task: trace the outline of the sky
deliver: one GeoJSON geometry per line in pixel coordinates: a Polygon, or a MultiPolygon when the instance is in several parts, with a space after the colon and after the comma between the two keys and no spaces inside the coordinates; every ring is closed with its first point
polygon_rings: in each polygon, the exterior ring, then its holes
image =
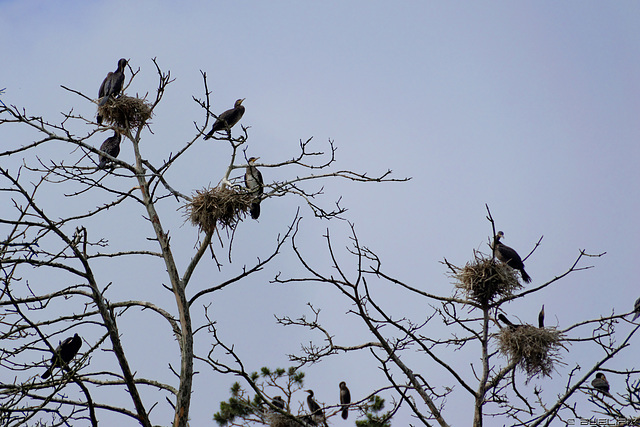
{"type": "MultiPolygon", "coordinates": [[[[196,135],[206,117],[192,97],[203,98],[202,72],[206,72],[214,112],[230,109],[237,98],[246,98],[243,125],[250,126],[247,155],[272,164],[296,155],[300,141],[313,137],[313,149],[326,151],[329,138],[338,146],[336,167],[376,175],[391,169],[395,178],[411,177],[409,182],[373,184],[323,180],[325,207],[339,198],[362,243],[380,256],[386,273],[420,289],[446,296],[454,292],[442,258],[461,266],[472,258],[474,249],[487,252],[491,226],[485,217],[487,204],[508,245],[525,255],[543,235],[542,244],[525,264],[535,286],[567,271],[581,250],[605,256],[585,261],[593,269],[577,272],[541,292],[503,307],[510,316],[532,324],[544,302],[549,323],[562,327],[587,318],[630,311],[638,293],[640,225],[638,221],[640,74],[640,5],[636,2],[523,1],[519,2],[304,2],[32,1],[0,1],[0,27],[5,35],[0,85],[3,103],[25,107],[28,113],[59,121],[68,110],[92,118],[96,106],[59,86],[64,85],[94,97],[103,78],[123,56],[140,72],[126,93],[153,96],[158,81],[152,57],[173,79],[143,139],[144,157],[157,164],[196,135]]],[[[371,340],[360,323],[346,312],[352,308],[333,288],[319,285],[281,285],[269,283],[278,272],[290,277],[303,273],[289,248],[265,271],[206,299],[224,340],[234,345],[249,370],[289,365],[286,354],[298,352],[301,344],[323,339],[317,333],[277,325],[274,316],[309,316],[308,302],[321,309],[320,320],[343,346],[371,340]]],[[[354,261],[345,250],[350,228],[344,221],[318,221],[300,198],[289,197],[264,200],[260,221],[244,221],[234,237],[233,260],[219,271],[210,258],[195,272],[191,293],[223,281],[268,252],[301,207],[303,230],[299,237],[306,256],[331,275],[323,237],[329,227],[345,266],[354,268],[354,261]]],[[[364,396],[385,381],[367,354],[338,356],[306,368],[307,383],[326,404],[338,399],[338,382],[346,378],[354,397],[364,396]]],[[[120,326],[136,372],[172,381],[167,365],[178,361],[174,342],[148,338],[151,330],[166,338],[169,330],[151,315],[137,313],[120,326]]],[[[166,282],[163,265],[153,260],[114,266],[104,260],[96,266],[101,283],[112,283],[112,299],[147,298],[175,312],[172,297],[160,285],[166,282]]],[[[184,194],[217,183],[224,172],[230,150],[224,144],[198,141],[169,177],[184,194]]],[[[144,239],[152,234],[140,206],[125,202],[89,231],[107,237],[113,250],[140,241],[147,249],[156,249],[144,239]]],[[[200,365],[195,383],[190,425],[207,425],[236,378],[213,373],[200,365]]],[[[198,235],[174,201],[166,200],[160,210],[182,268],[190,258],[198,235]]],[[[430,304],[381,282],[375,290],[391,314],[424,320],[430,304]]],[[[59,185],[43,196],[42,203],[61,215],[104,203],[105,194],[95,191],[73,201],[59,185]]],[[[465,399],[449,402],[443,413],[451,425],[469,425],[473,409],[465,399]]],[[[0,128],[2,147],[26,145],[34,135],[19,127],[0,128]]],[[[596,356],[575,346],[563,354],[568,366],[593,364],[596,356]]],[[[77,156],[68,146],[53,142],[40,153],[56,159],[77,156]]],[[[605,367],[620,370],[638,362],[631,349],[605,367]]],[[[285,179],[300,171],[262,169],[265,181],[285,179]]],[[[536,381],[553,396],[562,385],[562,370],[554,380],[536,381]]],[[[167,424],[169,412],[160,405],[152,415],[153,423],[167,424]]],[[[412,354],[413,369],[429,371],[431,361],[412,354]]],[[[430,382],[445,387],[452,379],[435,371],[430,382]]],[[[92,130],[89,124],[72,123],[71,128],[81,136],[92,130]]],[[[18,168],[23,158],[1,158],[3,167],[18,168]]],[[[415,423],[406,412],[400,412],[393,425],[415,423]]],[[[34,274],[34,281],[55,289],[55,282],[34,274]]],[[[123,160],[134,159],[130,144],[119,153],[123,160]]],[[[460,369],[467,369],[470,360],[460,356],[460,369]]],[[[193,317],[202,321],[203,307],[198,306],[193,317]]],[[[434,334],[448,333],[441,324],[434,334]]],[[[198,348],[207,349],[204,334],[198,348]]],[[[126,189],[134,184],[115,182],[126,189]]]]}

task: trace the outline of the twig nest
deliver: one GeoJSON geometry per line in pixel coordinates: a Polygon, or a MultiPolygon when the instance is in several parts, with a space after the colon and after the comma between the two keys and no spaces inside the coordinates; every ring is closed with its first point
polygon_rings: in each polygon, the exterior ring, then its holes
{"type": "Polygon", "coordinates": [[[560,362],[559,349],[564,346],[560,343],[562,335],[556,328],[538,328],[527,324],[523,325],[508,326],[503,328],[498,335],[499,349],[500,353],[512,360],[518,361],[518,366],[531,378],[539,375],[550,377],[554,369],[555,364],[560,362]]]}
{"type": "Polygon", "coordinates": [[[480,303],[485,304],[493,300],[497,297],[507,297],[513,295],[514,292],[522,288],[515,270],[509,267],[505,264],[486,257],[476,251],[474,254],[475,259],[468,263],[454,274],[454,278],[457,280],[456,287],[464,291],[467,297],[480,303]]]}
{"type": "Polygon", "coordinates": [[[186,206],[187,213],[192,224],[199,227],[202,232],[213,232],[218,224],[223,228],[228,228],[233,229],[246,215],[254,198],[253,194],[227,187],[216,187],[209,189],[197,190],[193,196],[191,201],[186,206]]]}
{"type": "Polygon", "coordinates": [[[279,413],[275,412],[270,412],[272,413],[267,414],[266,418],[270,427],[300,427],[300,424],[290,419],[279,413]]]}
{"type": "Polygon", "coordinates": [[[104,121],[122,128],[131,127],[131,128],[143,126],[151,117],[151,104],[142,99],[123,95],[118,98],[111,98],[103,105],[98,107],[98,115],[102,116],[104,121]]]}

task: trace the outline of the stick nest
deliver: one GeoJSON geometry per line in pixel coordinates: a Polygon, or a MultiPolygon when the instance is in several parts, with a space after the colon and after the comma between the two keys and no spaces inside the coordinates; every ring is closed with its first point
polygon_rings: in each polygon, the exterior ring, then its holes
{"type": "Polygon", "coordinates": [[[275,412],[271,412],[266,415],[266,419],[270,427],[291,427],[310,426],[315,426],[319,424],[311,420],[309,416],[297,417],[302,423],[295,421],[279,413],[275,412]]]}
{"type": "Polygon", "coordinates": [[[564,346],[560,343],[562,335],[556,328],[539,328],[524,324],[526,325],[508,326],[502,329],[498,335],[499,351],[511,360],[517,360],[520,368],[528,374],[529,378],[540,375],[550,377],[554,369],[555,364],[560,362],[559,349],[564,346]]]}
{"type": "Polygon", "coordinates": [[[244,218],[249,210],[251,204],[255,197],[250,193],[237,191],[233,188],[225,187],[216,187],[209,189],[197,190],[193,196],[191,201],[186,205],[187,214],[192,224],[199,227],[201,231],[206,233],[215,231],[217,224],[224,228],[234,229],[238,222],[244,218]]]}
{"type": "Polygon", "coordinates": [[[464,291],[468,299],[474,300],[482,304],[488,303],[498,297],[509,297],[516,291],[522,288],[515,270],[504,264],[496,261],[481,254],[476,251],[474,260],[468,263],[462,268],[457,270],[453,277],[457,280],[456,287],[464,291]]]}
{"type": "Polygon", "coordinates": [[[273,412],[267,415],[267,419],[270,427],[300,427],[300,424],[290,419],[279,413],[273,412]]]}
{"type": "Polygon", "coordinates": [[[151,108],[151,104],[142,99],[122,95],[115,99],[111,98],[103,105],[98,107],[98,114],[103,117],[104,122],[115,125],[122,128],[131,127],[131,128],[143,126],[151,117],[152,113],[151,108]]]}

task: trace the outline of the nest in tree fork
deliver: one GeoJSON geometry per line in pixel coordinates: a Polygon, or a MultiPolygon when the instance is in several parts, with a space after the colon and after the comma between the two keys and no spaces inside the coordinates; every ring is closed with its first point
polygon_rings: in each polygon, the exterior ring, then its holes
{"type": "Polygon", "coordinates": [[[228,228],[233,229],[239,221],[243,219],[255,198],[252,194],[227,187],[217,187],[210,189],[198,190],[186,206],[188,216],[192,224],[198,226],[202,232],[213,232],[218,224],[223,228],[228,228]]]}
{"type": "Polygon", "coordinates": [[[143,126],[151,117],[151,104],[142,99],[123,95],[118,98],[111,98],[103,105],[98,107],[98,115],[101,115],[105,123],[113,124],[121,128],[125,128],[128,126],[132,128],[143,126]]]}
{"type": "Polygon", "coordinates": [[[269,427],[292,427],[311,426],[315,426],[320,425],[313,421],[310,416],[306,415],[302,417],[297,417],[298,422],[277,412],[270,412],[265,417],[269,427]]]}
{"type": "Polygon", "coordinates": [[[550,377],[554,369],[555,364],[560,362],[559,349],[564,346],[560,343],[562,335],[556,328],[539,328],[527,324],[523,325],[509,326],[503,328],[498,335],[499,351],[505,356],[513,361],[517,361],[518,365],[530,378],[536,375],[540,375],[550,377]]]}
{"type": "Polygon", "coordinates": [[[279,413],[272,412],[267,415],[267,419],[270,427],[300,427],[301,425],[293,420],[290,419],[279,413]]]}
{"type": "Polygon", "coordinates": [[[505,264],[490,258],[486,258],[481,254],[475,252],[475,259],[468,263],[454,274],[454,278],[457,280],[456,287],[463,290],[468,298],[483,304],[485,304],[493,300],[497,297],[507,297],[513,295],[514,292],[522,288],[515,270],[505,264]]]}

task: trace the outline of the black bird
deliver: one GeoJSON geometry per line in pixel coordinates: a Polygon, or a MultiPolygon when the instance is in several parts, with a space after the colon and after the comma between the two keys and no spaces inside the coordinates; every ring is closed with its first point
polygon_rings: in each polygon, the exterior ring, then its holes
{"type": "Polygon", "coordinates": [[[610,392],[609,394],[610,386],[605,376],[602,372],[598,372],[595,379],[591,382],[591,384],[596,390],[601,392],[606,395],[611,397],[611,396],[610,392]]]}
{"type": "Polygon", "coordinates": [[[351,398],[349,389],[347,388],[346,383],[343,381],[339,383],[340,393],[340,402],[342,406],[342,410],[341,414],[342,418],[346,420],[348,417],[348,406],[351,402],[351,398]]]}
{"type": "Polygon", "coordinates": [[[531,282],[531,278],[525,271],[523,262],[521,258],[515,250],[501,243],[500,239],[504,237],[504,233],[499,230],[497,234],[494,238],[492,249],[496,258],[505,263],[512,268],[520,271],[524,282],[529,283],[531,282]]]}
{"type": "Polygon", "coordinates": [[[498,319],[510,328],[515,329],[520,327],[523,325],[512,323],[504,314],[500,313],[499,315],[498,313],[498,319]]]}
{"type": "Polygon", "coordinates": [[[545,314],[544,305],[543,303],[540,313],[539,311],[538,320],[539,328],[544,328],[544,320],[545,314]]]}
{"type": "MultiPolygon", "coordinates": [[[[106,139],[101,145],[100,150],[104,152],[113,157],[117,157],[120,151],[121,136],[120,133],[114,130],[114,135],[106,139]]],[[[111,161],[104,156],[100,154],[100,161],[97,169],[102,169],[106,167],[107,163],[111,161]]]]}
{"type": "Polygon", "coordinates": [[[640,298],[639,298],[635,301],[633,313],[634,312],[635,313],[633,318],[632,321],[635,321],[639,316],[640,318],[640,298]]]}
{"type": "Polygon", "coordinates": [[[48,378],[56,367],[60,367],[69,363],[77,353],[81,347],[82,341],[77,332],[74,336],[66,339],[56,348],[54,354],[51,359],[51,365],[41,377],[44,379],[48,378]]]}
{"type": "Polygon", "coordinates": [[[211,131],[203,138],[206,140],[210,139],[216,131],[229,130],[240,120],[243,115],[245,111],[245,107],[241,105],[245,98],[236,100],[233,108],[223,112],[218,117],[214,123],[211,131]]]}
{"type": "Polygon", "coordinates": [[[261,197],[263,193],[263,178],[261,173],[254,165],[259,158],[260,157],[251,157],[248,161],[248,166],[246,167],[245,178],[245,185],[249,192],[253,194],[255,198],[255,201],[251,203],[250,210],[251,217],[254,219],[258,219],[260,214],[260,207],[261,197]]]}
{"type": "MultiPolygon", "coordinates": [[[[111,96],[115,97],[119,95],[123,87],[125,78],[124,73],[127,63],[127,59],[121,58],[118,62],[118,69],[114,72],[109,72],[100,86],[98,96],[100,99],[99,106],[103,106],[111,96]]],[[[103,118],[98,113],[97,120],[98,124],[102,123],[103,118]]]]}
{"type": "Polygon", "coordinates": [[[307,397],[307,402],[311,415],[314,420],[318,419],[322,421],[325,426],[327,425],[325,419],[324,412],[314,398],[314,394],[313,390],[307,390],[305,391],[310,394],[307,397]]]}
{"type": "Polygon", "coordinates": [[[281,396],[275,396],[272,401],[272,404],[276,407],[280,409],[284,410],[285,407],[285,403],[281,396]]]}

